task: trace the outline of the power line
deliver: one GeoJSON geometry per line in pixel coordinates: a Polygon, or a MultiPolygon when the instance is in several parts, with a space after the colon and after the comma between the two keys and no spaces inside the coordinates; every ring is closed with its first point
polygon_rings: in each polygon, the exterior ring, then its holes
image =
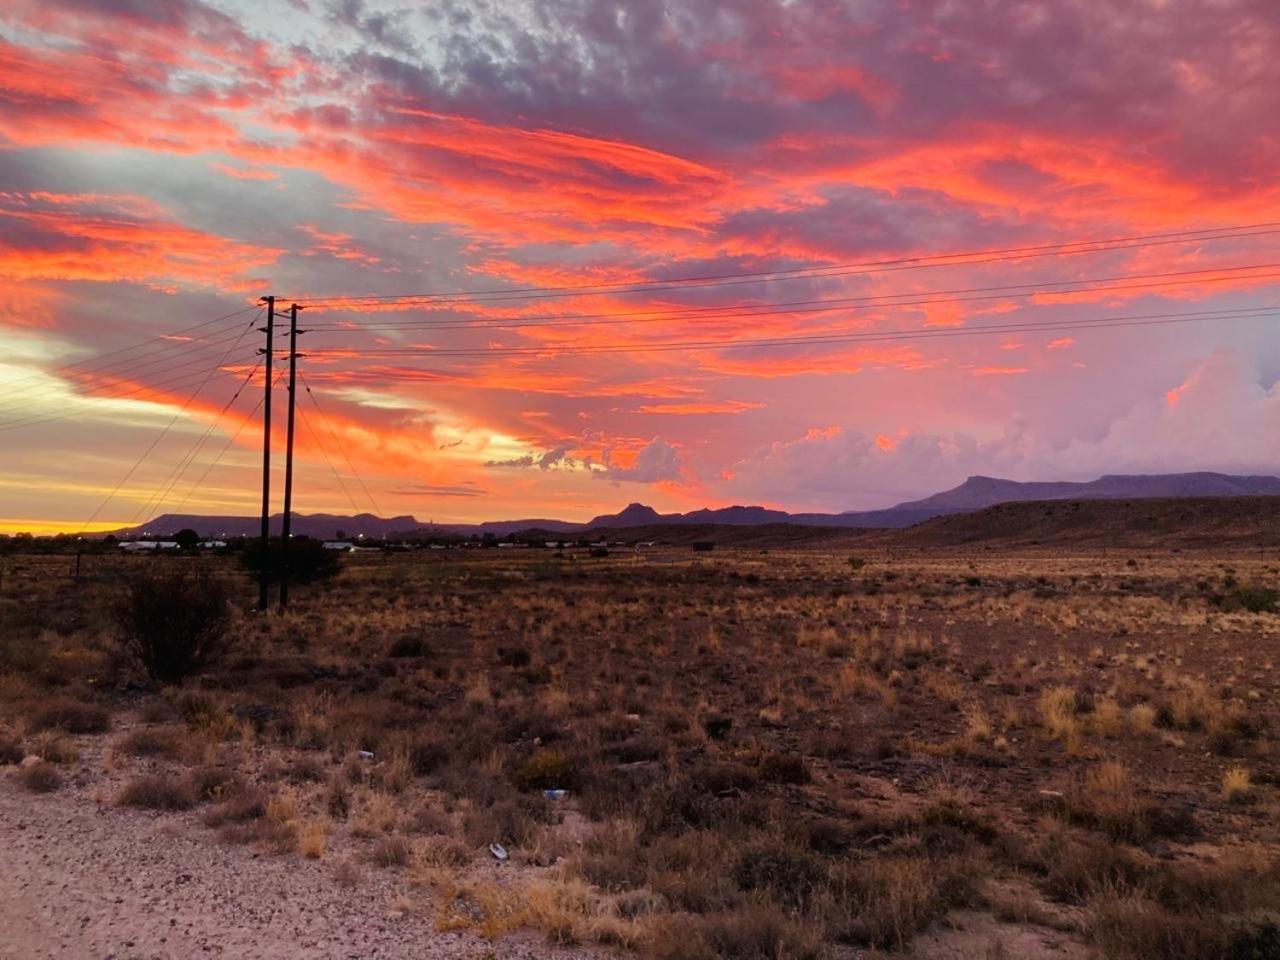
{"type": "MultiPolygon", "coordinates": [[[[198,488],[202,486],[211,472],[225,455],[263,405],[265,397],[259,397],[254,406],[242,420],[235,432],[228,438],[219,452],[196,481],[189,489],[174,509],[175,514],[180,512],[198,488]]],[[[284,375],[283,370],[274,380],[273,387],[277,385],[284,375]]]]}
{"type": "MultiPolygon", "coordinates": [[[[91,526],[106,506],[116,495],[143,462],[153,451],[221,367],[235,346],[234,344],[207,373],[204,378],[161,431],[151,442],[114,488],[100,504],[83,526],[80,533],[91,526]]],[[[249,331],[247,327],[240,337],[249,331]]]]}
{"type": "Polygon", "coordinates": [[[1273,263],[1059,281],[846,297],[757,304],[674,308],[667,310],[603,314],[549,314],[546,318],[522,316],[508,320],[436,321],[429,320],[379,323],[361,322],[357,325],[312,325],[309,329],[316,332],[346,333],[421,329],[432,330],[470,329],[482,330],[611,325],[623,323],[649,323],[701,318],[720,319],[740,319],[801,313],[819,313],[860,305],[898,307],[1030,297],[1043,293],[1088,293],[1181,286],[1189,276],[1200,284],[1278,278],[1280,273],[1245,274],[1240,271],[1280,268],[1280,263],[1273,263]],[[1184,278],[1146,283],[1122,283],[1118,281],[1164,278],[1184,278]],[[1229,273],[1225,276],[1201,276],[1210,273],[1229,273]],[[1109,286],[1083,286],[1104,283],[1109,286]]]}
{"type": "Polygon", "coordinates": [[[461,299],[479,302],[550,297],[579,296],[588,294],[645,292],[649,290],[821,278],[938,266],[957,266],[1072,255],[1184,243],[1250,238],[1280,233],[1280,220],[1247,225],[1030,246],[986,249],[908,258],[878,260],[771,271],[744,272],[555,287],[532,287],[505,289],[486,289],[445,293],[360,294],[286,298],[313,307],[339,305],[357,306],[399,301],[449,302],[461,299]]]}
{"type": "MultiPolygon", "coordinates": [[[[188,372],[176,377],[162,379],[148,384],[143,384],[122,393],[91,396],[81,398],[87,400],[123,400],[165,386],[172,386],[177,389],[199,380],[199,373],[188,372]]],[[[69,418],[75,416],[74,412],[60,414],[34,415],[14,420],[0,422],[0,432],[29,427],[69,418]]],[[[252,358],[257,354],[255,350],[246,354],[242,354],[229,358],[226,364],[235,365],[252,358]]],[[[143,396],[139,402],[145,402],[148,398],[143,396]]]]}
{"type": "Polygon", "coordinates": [[[237,386],[234,392],[189,451],[173,468],[152,497],[147,500],[135,516],[133,521],[136,525],[145,516],[149,521],[159,509],[179,481],[202,451],[207,441],[259,368],[260,364],[250,369],[237,386]]]}
{"type": "Polygon", "coordinates": [[[432,348],[382,348],[358,350],[311,351],[311,357],[385,357],[408,356],[443,357],[502,356],[554,354],[593,354],[655,352],[695,349],[734,349],[915,339],[931,339],[1013,332],[1048,332],[1130,326],[1149,326],[1209,319],[1244,319],[1264,316],[1278,308],[1274,306],[1062,320],[1043,323],[1030,322],[923,329],[822,334],[733,340],[671,341],[643,344],[577,345],[470,349],[432,348]]]}
{"type": "MultiPolygon", "coordinates": [[[[118,379],[135,379],[144,371],[162,365],[168,372],[204,363],[204,359],[198,356],[185,360],[177,359],[182,355],[170,353],[142,363],[132,361],[118,362],[110,367],[95,371],[75,370],[74,381],[78,386],[87,386],[96,381],[110,381],[118,379]]],[[[0,403],[11,404],[21,401],[44,390],[44,382],[37,382],[0,395],[0,403]]],[[[190,352],[205,352],[242,338],[244,333],[231,332],[215,340],[201,341],[194,347],[183,344],[190,352]]]]}
{"type": "Polygon", "coordinates": [[[85,368],[83,364],[72,362],[10,382],[10,386],[16,385],[32,380],[39,380],[48,376],[77,368],[88,369],[92,369],[92,363],[123,353],[131,353],[138,348],[157,341],[168,341],[172,343],[182,343],[174,339],[194,330],[235,318],[259,308],[255,304],[241,310],[195,324],[179,330],[149,338],[131,345],[90,357],[90,366],[85,368]]]}
{"type": "Polygon", "coordinates": [[[329,467],[343,492],[354,513],[358,515],[360,511],[346,484],[329,455],[318,432],[312,430],[306,418],[302,407],[298,407],[297,412],[301,423],[309,436],[313,438],[325,461],[329,467]]]}
{"type": "Polygon", "coordinates": [[[319,404],[305,377],[301,376],[303,385],[322,422],[339,451],[373,508],[375,516],[383,516],[363,479],[348,455],[343,444],[336,434],[319,404]]]}

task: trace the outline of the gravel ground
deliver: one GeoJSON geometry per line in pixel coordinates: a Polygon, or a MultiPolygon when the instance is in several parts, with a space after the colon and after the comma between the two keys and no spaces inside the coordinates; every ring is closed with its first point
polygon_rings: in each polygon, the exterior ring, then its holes
{"type": "Polygon", "coordinates": [[[224,845],[186,816],[148,814],[97,803],[87,789],[70,785],[55,795],[35,796],[25,791],[7,774],[0,774],[0,956],[3,960],[76,959],[161,960],[198,957],[239,958],[412,958],[416,960],[555,958],[581,960],[598,952],[553,950],[537,937],[511,937],[492,943],[467,934],[435,932],[428,917],[393,909],[401,879],[386,871],[367,871],[356,889],[343,889],[334,881],[329,864],[257,853],[249,848],[224,845]]]}

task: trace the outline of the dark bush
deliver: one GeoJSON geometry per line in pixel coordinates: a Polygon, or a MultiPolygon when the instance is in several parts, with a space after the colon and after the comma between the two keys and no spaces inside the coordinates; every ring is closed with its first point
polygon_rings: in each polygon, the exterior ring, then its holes
{"type": "Polygon", "coordinates": [[[528,647],[523,645],[498,646],[497,653],[498,659],[503,665],[514,668],[522,668],[530,665],[532,661],[532,656],[528,647]]]}
{"type": "Polygon", "coordinates": [[[420,657],[426,654],[427,646],[424,640],[419,636],[412,634],[403,634],[393,641],[388,650],[388,656],[395,658],[405,658],[420,657]]]}
{"type": "Polygon", "coordinates": [[[807,906],[815,890],[823,880],[824,872],[818,862],[806,853],[779,845],[765,845],[748,848],[738,857],[733,873],[735,882],[744,891],[767,891],[783,906],[792,910],[802,910],[807,906]]]}
{"type": "Polygon", "coordinates": [[[1228,931],[1224,948],[1224,960],[1280,960],[1280,922],[1273,918],[1264,918],[1255,922],[1242,921],[1228,931]]]}
{"type": "Polygon", "coordinates": [[[285,774],[288,781],[296,784],[315,783],[325,782],[326,776],[326,769],[315,757],[304,756],[296,759],[289,764],[285,774]]]}
{"type": "Polygon", "coordinates": [[[0,736],[0,765],[18,764],[23,760],[25,753],[19,740],[8,736],[0,736]]]}
{"type": "Polygon", "coordinates": [[[149,809],[174,811],[188,809],[195,805],[195,798],[189,783],[160,773],[136,778],[125,785],[117,800],[122,805],[149,809]]]}
{"type": "Polygon", "coordinates": [[[116,609],[116,620],[126,654],[156,682],[174,683],[217,662],[229,648],[228,624],[229,607],[225,588],[205,570],[162,564],[160,569],[135,578],[130,584],[125,596],[116,609]]]}
{"type": "Polygon", "coordinates": [[[429,776],[441,768],[449,758],[450,752],[447,742],[441,737],[431,734],[419,734],[410,739],[407,749],[411,766],[416,776],[429,776]]]}
{"type": "Polygon", "coordinates": [[[59,698],[38,709],[32,719],[32,728],[37,731],[56,729],[71,734],[96,734],[106,732],[110,727],[110,717],[105,709],[97,705],[67,698],[59,698]]]}
{"type": "Polygon", "coordinates": [[[756,778],[751,769],[743,765],[731,762],[712,762],[693,768],[689,773],[692,791],[700,791],[717,796],[729,796],[747,792],[756,786],[756,778]]]}
{"type": "Polygon", "coordinates": [[[196,802],[218,801],[244,791],[243,782],[235,772],[225,767],[213,766],[203,766],[193,769],[189,774],[187,782],[196,802]]]}
{"type": "Polygon", "coordinates": [[[1277,613],[1280,601],[1280,592],[1275,589],[1253,585],[1237,587],[1229,597],[1231,606],[1252,613],[1277,613]]]}
{"type": "Polygon", "coordinates": [[[142,728],[129,734],[114,745],[117,752],[138,758],[151,757],[164,757],[177,758],[182,754],[184,746],[182,741],[174,731],[162,729],[142,728]]]}
{"type": "Polygon", "coordinates": [[[714,740],[722,740],[727,736],[732,726],[732,719],[721,715],[711,715],[703,718],[702,725],[704,730],[708,737],[714,740]]]}
{"type": "Polygon", "coordinates": [[[34,793],[47,793],[55,791],[60,788],[63,782],[62,776],[53,764],[43,761],[28,766],[22,767],[18,774],[18,778],[24,787],[34,793]]]}
{"type": "Polygon", "coordinates": [[[762,780],[769,783],[798,785],[808,783],[811,779],[809,771],[802,757],[796,754],[771,753],[763,758],[760,767],[760,775],[762,780]]]}
{"type": "Polygon", "coordinates": [[[840,855],[852,846],[855,840],[853,832],[844,824],[836,820],[824,818],[814,820],[805,825],[805,836],[808,848],[815,853],[830,855],[840,855]]]}
{"type": "Polygon", "coordinates": [[[658,760],[663,756],[665,749],[663,742],[655,737],[639,735],[628,738],[620,743],[609,746],[604,752],[605,755],[619,763],[626,764],[654,761],[658,760]]]}
{"type": "Polygon", "coordinates": [[[227,799],[208,809],[204,815],[203,820],[206,825],[213,828],[221,827],[230,824],[244,823],[261,819],[266,815],[266,796],[259,788],[247,786],[230,793],[227,799]]]}
{"type": "Polygon", "coordinates": [[[370,860],[379,867],[402,867],[407,866],[411,858],[411,848],[407,840],[401,836],[392,835],[380,839],[370,853],[370,860]]]}
{"type": "Polygon", "coordinates": [[[704,917],[678,917],[660,930],[651,946],[649,955],[657,960],[790,960],[815,960],[825,955],[813,931],[792,921],[775,909],[754,906],[737,912],[704,917]]]}
{"type": "MultiPolygon", "coordinates": [[[[296,584],[311,584],[331,579],[341,571],[341,563],[338,551],[326,549],[321,541],[308,538],[290,538],[287,556],[290,583],[296,584]]],[[[241,563],[256,579],[265,571],[269,582],[278,583],[286,560],[283,542],[279,537],[270,540],[265,552],[260,540],[253,540],[241,555],[241,563]]]]}
{"type": "Polygon", "coordinates": [[[518,787],[523,790],[573,788],[577,783],[577,767],[571,759],[556,751],[540,751],[532,756],[516,773],[515,780],[518,787]]]}

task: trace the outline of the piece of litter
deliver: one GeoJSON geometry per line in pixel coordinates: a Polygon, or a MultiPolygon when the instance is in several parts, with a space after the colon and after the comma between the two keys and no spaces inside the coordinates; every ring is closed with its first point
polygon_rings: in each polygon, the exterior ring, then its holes
{"type": "Polygon", "coordinates": [[[372,751],[364,750],[358,750],[357,753],[358,757],[365,760],[370,760],[374,758],[374,754],[372,751]]]}
{"type": "Polygon", "coordinates": [[[565,789],[544,789],[544,795],[547,799],[558,800],[564,799],[569,795],[569,791],[565,789]]]}
{"type": "Polygon", "coordinates": [[[500,861],[505,861],[509,859],[509,855],[506,849],[500,844],[495,842],[495,843],[490,844],[489,849],[494,858],[500,861]]]}

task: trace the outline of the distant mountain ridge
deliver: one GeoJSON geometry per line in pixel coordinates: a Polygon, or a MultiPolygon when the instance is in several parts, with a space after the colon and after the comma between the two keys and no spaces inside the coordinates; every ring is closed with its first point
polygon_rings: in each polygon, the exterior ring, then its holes
{"type": "MultiPolygon", "coordinates": [[[[1150,475],[1106,475],[1090,482],[1021,482],[983,476],[972,476],[959,486],[923,499],[900,504],[890,509],[950,512],[974,510],[1001,503],[1040,500],[1080,499],[1136,499],[1220,496],[1280,496],[1280,478],[1272,476],[1233,476],[1208,472],[1150,475]]],[[[843,515],[859,515],[850,512],[843,515]]]]}
{"type": "MultiPolygon", "coordinates": [[[[324,538],[372,538],[439,533],[466,536],[490,534],[501,537],[527,529],[562,535],[603,529],[698,525],[752,526],[778,524],[850,528],[904,528],[936,517],[972,512],[1003,503],[1056,500],[1101,499],[1114,500],[1201,497],[1280,496],[1280,476],[1237,476],[1208,472],[1149,475],[1105,475],[1093,481],[1018,481],[974,475],[953,489],[885,509],[837,513],[794,513],[757,506],[737,506],[664,514],[636,501],[615,514],[604,514],[585,522],[533,518],[465,524],[424,524],[408,514],[385,519],[370,515],[293,514],[292,529],[296,534],[324,538]]],[[[117,531],[118,535],[147,536],[169,535],[188,527],[207,537],[252,536],[259,532],[260,520],[255,517],[205,517],[182,514],[160,516],[139,527],[117,531]]],[[[280,531],[281,514],[270,519],[272,533],[280,531]]]]}

